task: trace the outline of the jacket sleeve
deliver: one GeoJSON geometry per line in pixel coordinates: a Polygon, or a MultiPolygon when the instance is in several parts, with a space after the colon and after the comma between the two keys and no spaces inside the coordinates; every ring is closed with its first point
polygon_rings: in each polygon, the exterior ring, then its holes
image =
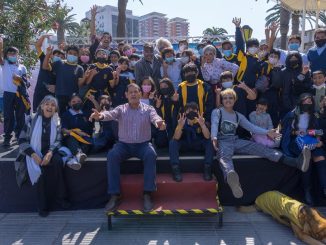
{"type": "Polygon", "coordinates": [[[236,28],[235,37],[235,41],[237,49],[236,53],[237,53],[241,50],[244,54],[245,52],[245,44],[242,32],[241,33],[241,28],[239,27],[236,28]]]}
{"type": "Polygon", "coordinates": [[[210,85],[207,84],[206,88],[206,92],[204,100],[204,117],[206,121],[210,122],[211,120],[211,114],[214,108],[214,104],[212,90],[210,86],[210,85]]]}
{"type": "Polygon", "coordinates": [[[34,152],[30,144],[30,136],[29,138],[31,127],[31,119],[29,118],[23,128],[20,134],[18,141],[20,151],[25,153],[27,155],[31,156],[34,152]]]}

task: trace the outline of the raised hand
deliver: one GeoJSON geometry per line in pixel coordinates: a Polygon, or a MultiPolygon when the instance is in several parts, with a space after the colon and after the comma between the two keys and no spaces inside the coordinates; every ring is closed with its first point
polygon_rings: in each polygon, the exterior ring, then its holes
{"type": "Polygon", "coordinates": [[[91,69],[90,70],[90,76],[94,77],[95,75],[99,73],[99,71],[95,68],[91,69]]]}
{"type": "Polygon", "coordinates": [[[153,91],[149,93],[149,99],[154,99],[155,91],[153,91]]]}
{"type": "Polygon", "coordinates": [[[241,18],[234,17],[232,21],[232,22],[236,27],[240,27],[241,23],[241,18]]]}
{"type": "Polygon", "coordinates": [[[304,65],[302,70],[302,74],[306,75],[309,71],[310,69],[311,68],[307,65],[304,65]]]}
{"type": "Polygon", "coordinates": [[[275,34],[279,28],[279,23],[276,22],[272,22],[270,26],[269,25],[269,30],[270,28],[271,32],[275,34]]]}
{"type": "Polygon", "coordinates": [[[195,118],[201,127],[202,126],[205,124],[205,120],[203,116],[199,114],[198,113],[198,117],[195,117],[195,118]]]}
{"type": "Polygon", "coordinates": [[[94,17],[96,16],[97,12],[97,7],[98,9],[97,5],[93,5],[91,8],[91,16],[94,17]]]}
{"type": "Polygon", "coordinates": [[[179,99],[179,94],[177,92],[176,90],[171,98],[172,101],[177,102],[179,99]]]}
{"type": "Polygon", "coordinates": [[[102,120],[104,118],[102,114],[95,109],[92,109],[93,113],[91,115],[89,119],[89,121],[92,121],[93,119],[97,121],[102,120]]]}
{"type": "Polygon", "coordinates": [[[180,128],[183,128],[186,121],[186,117],[185,113],[181,113],[183,114],[179,114],[178,125],[180,128]]]}
{"type": "Polygon", "coordinates": [[[222,90],[221,88],[216,88],[215,91],[216,94],[219,95],[220,95],[220,94],[222,90]]]}
{"type": "Polygon", "coordinates": [[[160,108],[162,104],[162,96],[161,95],[157,96],[157,95],[154,97],[155,103],[156,108],[160,108]]]}
{"type": "Polygon", "coordinates": [[[165,130],[166,129],[166,125],[164,120],[161,120],[156,122],[156,127],[161,131],[165,130]]]}
{"type": "Polygon", "coordinates": [[[54,47],[50,45],[50,46],[47,47],[46,51],[46,55],[51,55],[53,51],[54,47]]]}

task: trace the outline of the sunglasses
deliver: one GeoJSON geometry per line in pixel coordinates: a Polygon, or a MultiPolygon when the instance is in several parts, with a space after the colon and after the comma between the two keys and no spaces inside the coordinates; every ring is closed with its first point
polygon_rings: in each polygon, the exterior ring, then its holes
{"type": "Polygon", "coordinates": [[[232,96],[225,96],[227,97],[222,97],[223,100],[234,100],[234,97],[232,96]]]}

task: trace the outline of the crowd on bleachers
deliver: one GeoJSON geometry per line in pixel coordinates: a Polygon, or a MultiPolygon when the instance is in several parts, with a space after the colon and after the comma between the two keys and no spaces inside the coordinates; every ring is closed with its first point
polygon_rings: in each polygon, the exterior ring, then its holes
{"type": "MultiPolygon", "coordinates": [[[[155,44],[145,42],[142,56],[135,54],[133,47],[121,41],[116,49],[111,48],[112,37],[108,32],[99,37],[92,32],[92,46],[79,49],[75,46],[59,46],[57,50],[50,46],[43,53],[42,45],[48,35],[41,36],[36,44],[40,68],[31,106],[27,91],[29,83],[26,69],[19,58],[19,50],[12,46],[3,51],[3,40],[0,38],[0,60],[2,72],[1,86],[3,90],[4,147],[11,146],[14,132],[20,146],[19,161],[27,166],[26,170],[32,183],[37,185],[40,215],[46,216],[48,212],[47,176],[56,173],[59,201],[62,206],[68,207],[69,203],[62,172],[64,165],[78,171],[86,161],[87,154],[108,150],[108,193],[112,196],[105,209],[111,210],[117,207],[121,198],[119,183],[120,163],[131,156],[136,156],[144,161],[144,211],[152,209],[151,193],[156,190],[155,179],[156,148],[168,148],[173,179],[178,182],[182,181],[182,173],[179,163],[179,151],[192,151],[204,152],[203,180],[212,181],[212,167],[214,155],[218,157],[225,179],[237,199],[243,196],[239,177],[233,167],[232,158],[235,153],[257,155],[301,170],[306,203],[313,204],[314,198],[311,193],[313,173],[317,173],[321,189],[326,199],[326,154],[325,150],[326,114],[326,29],[316,29],[314,36],[315,44],[307,53],[300,53],[301,37],[294,34],[288,38],[288,50],[273,49],[278,26],[274,23],[268,28],[267,43],[261,44],[253,37],[245,42],[241,28],[241,19],[234,18],[235,32],[235,47],[231,41],[224,41],[220,50],[214,46],[210,40],[203,40],[198,46],[198,57],[188,46],[187,40],[180,40],[178,53],[174,51],[171,43],[166,38],[159,38],[155,44]]],[[[91,13],[93,21],[96,10],[91,13]]]]}

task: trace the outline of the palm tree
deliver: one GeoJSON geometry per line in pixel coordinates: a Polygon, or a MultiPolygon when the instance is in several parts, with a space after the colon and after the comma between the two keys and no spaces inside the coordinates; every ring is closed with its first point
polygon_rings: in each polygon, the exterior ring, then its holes
{"type": "Polygon", "coordinates": [[[80,25],[76,22],[75,21],[75,15],[77,14],[70,14],[70,13],[73,9],[72,7],[68,7],[67,4],[61,5],[61,1],[57,0],[50,8],[49,12],[51,21],[54,22],[58,23],[57,35],[58,41],[59,44],[64,42],[65,40],[65,33],[76,35],[80,34],[80,25]]]}
{"type": "MultiPolygon", "coordinates": [[[[122,38],[122,40],[125,36],[126,30],[126,12],[128,1],[129,0],[118,0],[118,15],[117,32],[117,37],[122,38]]],[[[139,1],[143,6],[143,4],[142,0],[139,0],[139,1]]]]}
{"type": "Polygon", "coordinates": [[[224,36],[225,34],[229,34],[228,33],[224,28],[212,27],[213,28],[208,28],[203,31],[203,35],[206,36],[224,36]]]}

